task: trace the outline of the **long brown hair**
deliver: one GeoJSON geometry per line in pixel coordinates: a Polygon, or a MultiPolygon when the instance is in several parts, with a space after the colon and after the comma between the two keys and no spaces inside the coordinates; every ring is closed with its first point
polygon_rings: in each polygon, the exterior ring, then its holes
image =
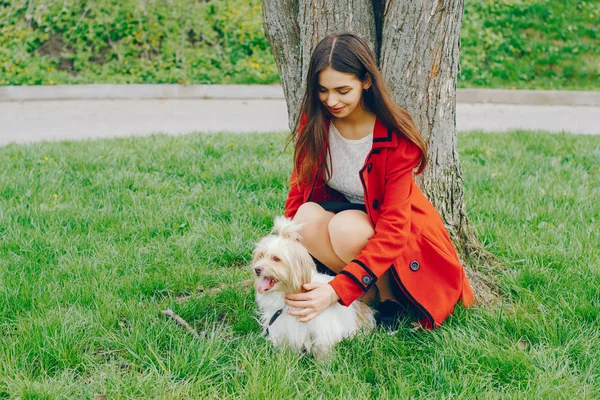
{"type": "Polygon", "coordinates": [[[331,173],[325,168],[316,168],[324,163],[327,134],[325,121],[329,118],[328,112],[321,102],[318,95],[319,81],[319,73],[329,67],[339,72],[353,74],[363,83],[370,74],[372,84],[369,90],[364,90],[361,101],[387,128],[404,136],[421,149],[421,159],[416,173],[421,173],[427,164],[427,145],[421,136],[408,112],[396,104],[392,99],[385,85],[372,53],[367,44],[359,37],[348,32],[335,35],[329,35],[322,39],[316,47],[310,59],[306,90],[290,141],[295,141],[294,164],[297,180],[302,183],[307,184],[311,182],[313,171],[318,170],[321,177],[326,181],[331,173]],[[301,133],[302,117],[306,115],[305,125],[301,133]]]}

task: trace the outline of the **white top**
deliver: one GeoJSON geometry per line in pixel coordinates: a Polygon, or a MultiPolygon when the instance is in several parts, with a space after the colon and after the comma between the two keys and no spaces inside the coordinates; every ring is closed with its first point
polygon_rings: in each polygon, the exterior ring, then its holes
{"type": "Polygon", "coordinates": [[[371,149],[372,143],[373,133],[357,140],[353,140],[343,137],[333,123],[332,121],[329,128],[328,145],[331,156],[331,162],[327,156],[327,163],[331,163],[331,176],[327,184],[330,187],[340,192],[352,203],[364,204],[364,197],[363,187],[359,175],[359,171],[363,167],[365,160],[371,149]]]}

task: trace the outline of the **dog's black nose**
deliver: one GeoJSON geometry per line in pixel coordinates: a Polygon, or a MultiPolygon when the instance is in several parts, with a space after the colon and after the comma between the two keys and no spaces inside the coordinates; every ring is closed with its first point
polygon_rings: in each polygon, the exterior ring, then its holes
{"type": "Polygon", "coordinates": [[[259,267],[255,267],[254,270],[256,275],[259,276],[260,276],[263,270],[263,268],[259,267]]]}

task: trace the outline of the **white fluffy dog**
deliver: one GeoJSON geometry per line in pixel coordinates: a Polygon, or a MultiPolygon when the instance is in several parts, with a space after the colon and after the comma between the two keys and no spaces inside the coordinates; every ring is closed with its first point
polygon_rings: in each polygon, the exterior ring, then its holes
{"type": "Polygon", "coordinates": [[[306,283],[313,282],[327,283],[334,278],[317,272],[314,261],[301,242],[302,239],[298,232],[301,225],[287,218],[276,216],[273,231],[258,243],[253,253],[252,267],[255,275],[256,300],[260,310],[260,322],[272,342],[277,346],[286,345],[296,351],[304,351],[320,356],[327,355],[335,344],[347,337],[351,336],[361,329],[373,329],[375,322],[372,309],[360,301],[355,301],[348,307],[335,303],[309,322],[299,322],[297,317],[288,314],[287,310],[291,308],[284,303],[286,294],[303,292],[302,286],[306,283]]]}

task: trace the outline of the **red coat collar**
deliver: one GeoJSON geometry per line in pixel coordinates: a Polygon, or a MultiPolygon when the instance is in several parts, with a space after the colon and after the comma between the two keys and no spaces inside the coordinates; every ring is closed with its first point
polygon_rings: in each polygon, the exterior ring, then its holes
{"type": "MultiPolygon", "coordinates": [[[[372,149],[391,147],[396,147],[398,144],[398,135],[394,133],[391,129],[389,129],[381,122],[379,118],[376,118],[373,134],[373,144],[372,149]]],[[[326,121],[326,128],[328,131],[330,121],[328,118],[326,121]]]]}

